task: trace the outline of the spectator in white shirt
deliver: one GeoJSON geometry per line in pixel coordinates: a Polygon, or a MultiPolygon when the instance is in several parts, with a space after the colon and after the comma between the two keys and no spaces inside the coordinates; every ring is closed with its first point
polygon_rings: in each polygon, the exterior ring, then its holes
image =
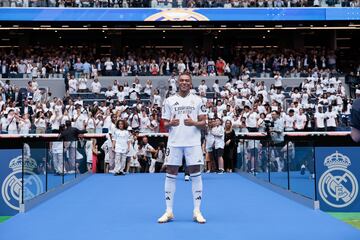
{"type": "Polygon", "coordinates": [[[99,94],[100,94],[101,88],[102,87],[101,84],[97,78],[95,78],[91,85],[92,91],[92,93],[99,94]]]}
{"type": "Polygon", "coordinates": [[[55,110],[55,113],[52,115],[50,119],[51,129],[53,133],[57,133],[59,132],[59,128],[61,123],[62,115],[61,115],[59,110],[55,110]]]}
{"type": "Polygon", "coordinates": [[[251,110],[249,106],[245,106],[244,108],[245,112],[243,116],[244,117],[246,117],[246,125],[249,132],[256,132],[258,131],[257,126],[257,122],[258,118],[257,109],[255,105],[252,110],[251,110]]]}
{"type": "Polygon", "coordinates": [[[114,63],[109,59],[111,58],[107,58],[107,61],[104,63],[105,67],[105,74],[108,76],[110,76],[113,68],[114,63]]]}
{"type": "Polygon", "coordinates": [[[18,130],[17,123],[18,123],[20,119],[17,112],[16,114],[15,111],[12,109],[11,108],[8,112],[7,121],[8,134],[18,134],[18,130]]]}
{"type": "Polygon", "coordinates": [[[301,93],[299,93],[299,89],[297,88],[295,88],[293,93],[291,94],[291,98],[293,102],[300,101],[301,99],[301,93]]]}
{"type": "Polygon", "coordinates": [[[142,110],[142,113],[140,117],[140,132],[146,133],[150,132],[150,120],[145,110],[142,110]]]}
{"type": "Polygon", "coordinates": [[[318,132],[319,131],[325,131],[325,118],[326,118],[324,113],[323,112],[323,108],[320,106],[319,106],[317,111],[314,116],[315,118],[315,126],[318,132]]]}
{"type": "Polygon", "coordinates": [[[77,93],[78,89],[78,83],[77,79],[75,79],[73,75],[72,75],[70,79],[69,80],[69,93],[77,93]]]}
{"type": "Polygon", "coordinates": [[[43,112],[38,112],[37,117],[36,119],[35,117],[35,120],[36,134],[44,134],[46,131],[46,126],[47,122],[45,116],[43,112]]]}
{"type": "Polygon", "coordinates": [[[177,90],[176,81],[177,83],[177,78],[174,72],[173,71],[172,75],[168,80],[169,86],[171,86],[173,91],[176,92],[177,90]]]}
{"type": "Polygon", "coordinates": [[[282,77],[278,74],[277,73],[274,77],[275,83],[274,82],[275,88],[276,88],[281,90],[282,88],[282,77]]]}
{"type": "Polygon", "coordinates": [[[124,101],[126,96],[127,96],[125,90],[124,92],[124,87],[120,85],[119,87],[119,91],[117,93],[117,97],[118,101],[122,101],[120,102],[124,101]]]}
{"type": "Polygon", "coordinates": [[[218,162],[218,173],[222,174],[223,172],[224,174],[224,162],[223,158],[225,142],[224,141],[224,135],[225,137],[224,128],[222,122],[220,118],[217,118],[215,122],[215,126],[211,129],[211,133],[214,137],[215,141],[214,145],[215,147],[214,155],[215,153],[215,158],[218,162]]]}
{"type": "Polygon", "coordinates": [[[156,89],[154,91],[152,103],[153,106],[156,105],[159,107],[161,106],[161,102],[162,100],[160,94],[159,96],[159,91],[160,90],[156,89]]]}
{"type": "Polygon", "coordinates": [[[88,89],[87,84],[88,80],[86,79],[84,74],[81,74],[80,78],[78,80],[79,85],[78,86],[78,92],[86,92],[88,89]]]}
{"type": "Polygon", "coordinates": [[[111,99],[115,94],[115,92],[113,91],[111,86],[110,85],[105,93],[105,97],[108,99],[111,99]]]}
{"type": "Polygon", "coordinates": [[[326,130],[329,131],[336,131],[336,127],[338,126],[338,114],[334,111],[332,106],[330,106],[329,105],[328,110],[325,114],[326,120],[326,130]]]}
{"type": "Polygon", "coordinates": [[[199,94],[204,93],[206,93],[208,88],[206,84],[205,85],[205,80],[203,80],[205,79],[201,80],[201,84],[198,86],[198,90],[199,94]]]}
{"type": "Polygon", "coordinates": [[[220,95],[220,93],[219,80],[217,79],[216,78],[215,82],[212,87],[214,92],[217,94],[215,95],[220,95]]]}
{"type": "Polygon", "coordinates": [[[147,80],[145,85],[144,92],[144,93],[148,95],[148,97],[150,97],[152,92],[152,86],[153,88],[152,83],[152,81],[151,80],[147,80]]]}
{"type": "Polygon", "coordinates": [[[184,64],[182,60],[181,59],[178,63],[177,70],[178,68],[178,73],[180,74],[185,72],[186,69],[186,65],[184,64]]]}
{"type": "Polygon", "coordinates": [[[296,120],[294,114],[294,110],[292,109],[290,109],[288,114],[286,115],[285,115],[284,119],[285,127],[285,131],[290,132],[290,131],[294,131],[295,121],[296,120]]]}
{"type": "Polygon", "coordinates": [[[29,134],[31,127],[31,123],[29,118],[29,114],[24,114],[23,118],[20,119],[19,126],[19,133],[22,134],[29,134]]]}
{"type": "Polygon", "coordinates": [[[117,81],[118,80],[114,80],[112,87],[111,87],[113,92],[116,94],[118,91],[119,85],[117,81]]]}
{"type": "Polygon", "coordinates": [[[296,131],[304,131],[306,125],[307,119],[306,114],[305,116],[304,111],[301,107],[299,110],[299,113],[295,115],[295,127],[296,131]]]}

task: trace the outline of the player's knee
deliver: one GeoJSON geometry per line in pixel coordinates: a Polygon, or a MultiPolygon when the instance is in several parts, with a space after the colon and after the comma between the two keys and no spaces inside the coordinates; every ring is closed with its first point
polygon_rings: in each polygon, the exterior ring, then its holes
{"type": "Polygon", "coordinates": [[[173,175],[177,175],[178,173],[178,171],[179,167],[177,166],[173,166],[167,165],[166,168],[166,173],[173,175]]]}
{"type": "Polygon", "coordinates": [[[188,170],[190,174],[192,174],[197,173],[201,171],[201,169],[200,165],[191,165],[193,166],[188,166],[188,170]]]}

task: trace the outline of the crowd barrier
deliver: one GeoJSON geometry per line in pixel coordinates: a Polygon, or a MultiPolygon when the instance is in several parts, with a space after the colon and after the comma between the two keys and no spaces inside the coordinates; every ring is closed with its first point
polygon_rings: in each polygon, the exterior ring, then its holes
{"type": "Polygon", "coordinates": [[[268,135],[263,133],[250,133],[238,135],[239,140],[238,147],[237,168],[244,173],[253,176],[257,181],[269,183],[280,188],[308,199],[313,202],[313,207],[326,211],[339,212],[358,212],[360,209],[360,199],[358,196],[358,179],[360,179],[360,163],[358,160],[360,149],[360,145],[353,142],[350,136],[350,132],[286,132],[284,135],[284,142],[280,143],[274,143],[268,135]]]}
{"type": "MultiPolygon", "coordinates": [[[[283,143],[276,145],[266,133],[241,133],[237,135],[238,140],[235,163],[237,170],[260,181],[266,182],[290,192],[298,194],[320,205],[320,209],[328,211],[360,211],[360,201],[358,195],[360,172],[360,163],[357,158],[360,151],[360,145],[353,142],[350,136],[350,132],[286,132],[283,143]]],[[[104,173],[104,156],[100,148],[106,138],[106,134],[85,134],[81,136],[81,140],[74,142],[65,142],[59,141],[58,134],[34,134],[22,135],[2,134],[0,138],[0,170],[1,195],[0,202],[0,216],[11,216],[17,213],[32,200],[62,186],[75,181],[88,173],[86,149],[91,139],[96,139],[99,151],[97,161],[93,162],[92,173],[104,173]]],[[[147,136],[151,145],[155,148],[161,142],[167,143],[167,133],[140,133],[139,138],[147,136]]]]}
{"type": "MultiPolygon", "coordinates": [[[[26,135],[16,134],[2,134],[0,137],[0,181],[1,187],[0,210],[0,216],[12,216],[19,212],[25,211],[24,209],[33,204],[34,200],[45,195],[49,195],[56,190],[72,184],[87,175],[88,171],[87,164],[89,162],[86,151],[92,142],[91,139],[97,139],[100,144],[104,141],[105,134],[85,134],[81,136],[81,141],[68,142],[60,141],[58,134],[30,134],[26,135]]],[[[94,162],[93,171],[97,170],[96,162],[94,162]]]]}

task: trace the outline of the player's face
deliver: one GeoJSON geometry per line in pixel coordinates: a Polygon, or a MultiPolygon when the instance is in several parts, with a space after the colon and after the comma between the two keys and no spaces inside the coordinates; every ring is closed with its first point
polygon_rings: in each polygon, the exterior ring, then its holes
{"type": "Polygon", "coordinates": [[[189,92],[191,88],[192,84],[192,82],[190,76],[185,75],[181,75],[178,80],[179,88],[180,92],[189,92]]]}

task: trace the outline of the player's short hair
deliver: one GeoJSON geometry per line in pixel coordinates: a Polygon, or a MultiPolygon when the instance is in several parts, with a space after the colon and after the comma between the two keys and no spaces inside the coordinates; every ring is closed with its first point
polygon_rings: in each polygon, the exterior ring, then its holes
{"type": "Polygon", "coordinates": [[[187,72],[184,72],[179,74],[178,79],[182,78],[180,77],[183,76],[187,76],[191,79],[189,80],[192,80],[192,78],[191,74],[187,72]]]}

